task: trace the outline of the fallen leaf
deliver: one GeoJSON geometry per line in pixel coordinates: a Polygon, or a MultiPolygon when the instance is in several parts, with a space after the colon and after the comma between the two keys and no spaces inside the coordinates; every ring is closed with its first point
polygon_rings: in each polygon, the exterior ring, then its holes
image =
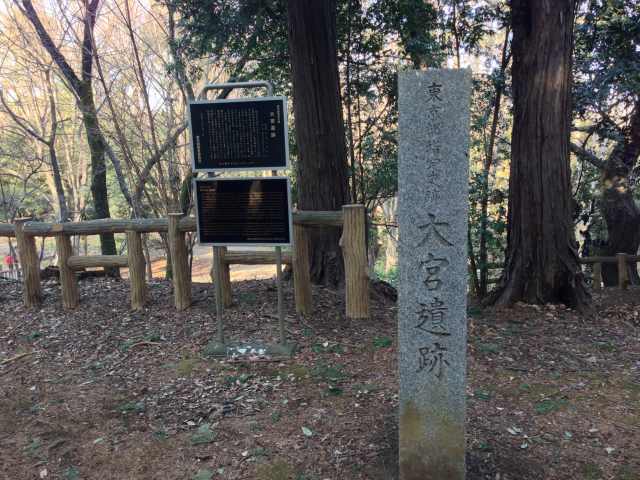
{"type": "Polygon", "coordinates": [[[191,436],[191,441],[192,445],[197,445],[210,443],[214,441],[216,437],[216,432],[212,431],[209,424],[205,423],[200,426],[197,430],[196,433],[191,436]]]}
{"type": "Polygon", "coordinates": [[[193,480],[211,480],[213,477],[213,472],[207,469],[201,469],[203,470],[199,470],[197,474],[191,479],[193,480]]]}

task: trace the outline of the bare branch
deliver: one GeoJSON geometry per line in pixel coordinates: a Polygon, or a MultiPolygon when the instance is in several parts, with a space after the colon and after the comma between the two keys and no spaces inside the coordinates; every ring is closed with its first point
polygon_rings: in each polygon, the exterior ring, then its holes
{"type": "Polygon", "coordinates": [[[572,142],[571,141],[570,146],[571,152],[582,158],[601,170],[605,168],[605,162],[599,158],[594,154],[586,149],[572,142]]]}
{"type": "Polygon", "coordinates": [[[81,81],[68,63],[66,59],[55,44],[42,23],[30,0],[22,0],[22,8],[19,8],[33,26],[43,45],[55,63],[57,64],[66,80],[77,94],[80,92],[81,85],[81,81]]]}
{"type": "Polygon", "coordinates": [[[126,183],[122,168],[120,161],[115,154],[112,149],[108,142],[105,142],[105,149],[106,153],[110,160],[114,168],[116,175],[117,180],[120,187],[121,191],[127,202],[131,207],[134,212],[134,215],[138,213],[137,205],[133,203],[131,194],[126,183]]]}
{"type": "Polygon", "coordinates": [[[5,100],[2,88],[0,88],[0,102],[7,113],[20,129],[35,139],[48,146],[50,142],[36,132],[34,128],[30,125],[28,121],[19,117],[9,106],[5,100]]]}
{"type": "Polygon", "coordinates": [[[154,165],[161,160],[162,156],[172,147],[174,146],[177,140],[182,133],[187,128],[187,124],[183,124],[172,134],[158,150],[156,154],[152,155],[147,161],[139,176],[138,183],[134,196],[134,201],[139,202],[142,196],[145,184],[154,165]]]}
{"type": "Polygon", "coordinates": [[[97,15],[99,0],[90,0],[86,5],[87,10],[84,17],[85,25],[82,46],[82,58],[81,62],[82,66],[82,80],[85,82],[90,83],[92,78],[93,56],[93,44],[92,37],[97,15]]]}

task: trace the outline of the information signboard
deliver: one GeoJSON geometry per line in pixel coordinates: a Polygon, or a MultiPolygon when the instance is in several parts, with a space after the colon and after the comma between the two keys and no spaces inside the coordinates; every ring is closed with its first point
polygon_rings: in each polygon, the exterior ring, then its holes
{"type": "Polygon", "coordinates": [[[268,177],[270,178],[216,179],[199,179],[195,181],[198,238],[200,245],[225,246],[291,246],[292,224],[290,189],[289,179],[285,177],[268,177]]]}
{"type": "Polygon", "coordinates": [[[192,167],[194,171],[254,170],[259,169],[275,170],[288,168],[288,129],[286,97],[257,97],[207,101],[190,101],[188,107],[188,113],[192,152],[192,167]]]}

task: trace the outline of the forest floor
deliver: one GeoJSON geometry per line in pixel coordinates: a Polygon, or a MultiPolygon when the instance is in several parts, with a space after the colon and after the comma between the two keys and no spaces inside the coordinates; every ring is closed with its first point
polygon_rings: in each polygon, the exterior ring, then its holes
{"type": "MultiPolygon", "coordinates": [[[[235,479],[284,480],[396,479],[397,451],[396,304],[383,297],[374,297],[370,321],[345,320],[342,292],[314,288],[315,314],[302,320],[287,315],[288,336],[300,347],[292,360],[232,363],[203,357],[203,348],[215,334],[210,285],[194,284],[194,306],[186,312],[174,312],[170,284],[156,280],[149,285],[150,303],[143,313],[128,310],[128,282],[95,278],[81,283],[82,304],[74,313],[63,312],[56,281],[46,282],[43,308],[29,312],[22,305],[19,284],[0,283],[0,480],[54,479],[177,480],[235,479]]],[[[561,306],[536,307],[523,305],[501,310],[469,308],[468,479],[517,480],[542,479],[640,479],[640,291],[607,290],[594,296],[595,314],[587,319],[561,306]]],[[[277,328],[273,280],[233,282],[235,305],[226,312],[228,338],[274,341],[277,328]]],[[[291,284],[284,289],[287,312],[294,312],[291,284]]]]}

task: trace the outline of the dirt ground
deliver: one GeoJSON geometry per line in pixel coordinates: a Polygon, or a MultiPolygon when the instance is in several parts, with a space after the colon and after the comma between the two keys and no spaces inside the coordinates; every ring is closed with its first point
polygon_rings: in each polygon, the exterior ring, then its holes
{"type": "MultiPolygon", "coordinates": [[[[257,280],[269,279],[275,276],[276,272],[276,265],[230,265],[230,276],[232,281],[257,280]]],[[[207,254],[201,254],[194,258],[191,272],[193,281],[206,283],[211,281],[212,255],[208,251],[207,254]]],[[[152,271],[154,279],[163,279],[165,275],[166,263],[166,258],[157,258],[152,261],[152,271]]],[[[124,268],[120,270],[125,279],[128,275],[128,269],[124,268]]]]}
{"type": "MultiPolygon", "coordinates": [[[[373,298],[371,321],[349,321],[344,318],[343,293],[324,289],[314,289],[315,314],[305,319],[295,318],[291,285],[285,291],[288,335],[299,347],[293,360],[233,363],[204,358],[202,349],[216,335],[210,285],[194,284],[195,306],[183,313],[173,311],[170,284],[156,280],[149,285],[150,302],[145,312],[131,312],[128,307],[128,282],[97,278],[81,283],[82,306],[70,314],[62,311],[57,283],[46,283],[44,307],[34,312],[23,309],[18,284],[0,283],[0,479],[118,479],[255,479],[259,480],[396,479],[397,439],[396,305],[383,298],[373,298]]],[[[595,315],[587,318],[559,306],[533,307],[524,305],[502,310],[469,308],[468,478],[500,480],[567,479],[595,480],[600,479],[635,480],[640,479],[640,291],[611,291],[595,296],[595,315]]],[[[233,282],[235,306],[226,312],[228,338],[275,341],[277,329],[273,280],[233,282]]]]}

